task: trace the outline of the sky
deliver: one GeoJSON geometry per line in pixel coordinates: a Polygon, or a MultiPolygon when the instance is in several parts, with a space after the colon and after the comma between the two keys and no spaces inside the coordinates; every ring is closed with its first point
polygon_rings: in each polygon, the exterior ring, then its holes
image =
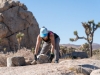
{"type": "MultiPolygon", "coordinates": [[[[35,17],[38,23],[40,28],[44,26],[49,30],[50,30],[58,34],[59,35],[61,40],[60,39],[60,44],[76,44],[78,45],[86,43],[87,41],[83,39],[80,39],[74,42],[72,42],[68,39],[71,38],[75,38],[75,35],[72,33],[77,30],[78,31],[78,35],[80,36],[84,36],[86,37],[83,26],[82,26],[81,22],[88,22],[88,20],[95,20],[93,21],[97,24],[99,21],[100,23],[100,0],[19,0],[20,2],[25,4],[27,7],[29,12],[30,11],[31,11],[35,17]]],[[[100,44],[100,28],[99,28],[95,31],[94,36],[94,41],[92,42],[100,44]]]]}

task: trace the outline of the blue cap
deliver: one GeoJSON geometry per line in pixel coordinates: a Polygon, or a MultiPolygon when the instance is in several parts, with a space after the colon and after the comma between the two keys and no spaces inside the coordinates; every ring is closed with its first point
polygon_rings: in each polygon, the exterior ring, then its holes
{"type": "Polygon", "coordinates": [[[47,36],[48,35],[48,31],[47,28],[43,27],[40,29],[40,37],[44,37],[43,38],[47,36]]]}

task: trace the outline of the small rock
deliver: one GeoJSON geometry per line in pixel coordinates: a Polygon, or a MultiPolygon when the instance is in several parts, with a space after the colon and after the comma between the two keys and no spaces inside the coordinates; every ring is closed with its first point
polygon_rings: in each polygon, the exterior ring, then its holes
{"type": "Polygon", "coordinates": [[[49,61],[49,57],[48,56],[44,54],[41,54],[37,56],[37,60],[38,58],[37,63],[41,64],[44,63],[49,63],[48,59],[49,61]]]}
{"type": "Polygon", "coordinates": [[[100,75],[100,69],[96,69],[98,70],[93,70],[90,75],[100,75]]]}

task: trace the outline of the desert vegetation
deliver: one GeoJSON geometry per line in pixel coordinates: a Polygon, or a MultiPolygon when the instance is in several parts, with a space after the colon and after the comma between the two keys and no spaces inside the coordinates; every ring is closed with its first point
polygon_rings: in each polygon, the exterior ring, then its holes
{"type": "MultiPolygon", "coordinates": [[[[20,45],[21,41],[24,36],[24,34],[20,32],[17,34],[16,33],[16,37],[18,44],[18,50],[16,51],[7,51],[7,49],[5,48],[1,51],[0,52],[0,67],[8,66],[7,65],[7,58],[10,57],[17,56],[21,56],[25,58],[25,60],[28,60],[28,58],[31,62],[33,59],[34,48],[30,49],[24,48],[26,47],[21,47],[20,45]]],[[[2,39],[0,39],[0,45],[2,45],[2,39]]]]}
{"type": "MultiPolygon", "coordinates": [[[[73,52],[85,52],[88,55],[89,58],[89,44],[88,43],[84,43],[84,44],[80,45],[80,47],[77,48],[73,48],[73,47],[60,46],[60,54],[61,56],[67,55],[64,58],[71,58],[72,59],[71,53],[72,54],[73,52]]],[[[100,49],[95,49],[92,51],[93,52],[93,56],[92,57],[96,57],[97,60],[99,58],[100,55],[99,54],[100,54],[100,49]],[[98,56],[96,57],[96,56],[98,56]],[[98,58],[97,58],[98,57],[98,58]]]]}
{"type": "Polygon", "coordinates": [[[24,57],[27,62],[27,60],[32,61],[33,59],[33,54],[31,50],[24,48],[23,48],[19,50],[18,51],[13,53],[14,52],[6,52],[5,54],[2,52],[0,52],[0,67],[4,67],[7,66],[7,58],[10,57],[19,56],[24,57]]]}
{"type": "Polygon", "coordinates": [[[79,36],[77,31],[74,31],[74,36],[75,34],[76,38],[70,38],[70,41],[74,42],[72,41],[77,41],[79,39],[84,39],[88,42],[89,46],[89,51],[90,49],[89,56],[92,57],[92,45],[94,36],[94,32],[99,28],[100,28],[100,22],[97,23],[99,24],[95,24],[94,20],[93,20],[86,22],[82,22],[82,26],[84,27],[86,36],[85,38],[84,36],[82,37],[79,36]]]}
{"type": "MultiPolygon", "coordinates": [[[[72,75],[84,75],[83,72],[83,67],[92,67],[92,69],[88,69],[92,71],[94,70],[99,68],[97,67],[100,67],[98,63],[99,63],[100,57],[100,49],[93,50],[92,43],[93,45],[94,34],[97,29],[100,28],[100,22],[97,23],[99,24],[95,24],[94,20],[93,20],[86,22],[82,22],[82,26],[83,26],[85,31],[86,37],[81,37],[79,36],[77,31],[74,31],[74,36],[75,34],[76,38],[70,38],[71,43],[80,39],[85,39],[87,42],[83,44],[79,47],[77,48],[60,45],[60,54],[59,52],[60,57],[61,57],[59,61],[61,62],[56,65],[54,64],[56,63],[45,64],[33,66],[30,62],[31,62],[34,60],[34,56],[36,41],[37,37],[39,33],[39,26],[34,16],[31,11],[29,11],[27,7],[24,4],[17,0],[1,0],[0,3],[0,68],[0,74],[2,75],[1,72],[4,73],[8,71],[10,75],[10,72],[15,74],[15,70],[16,71],[16,75],[20,73],[21,72],[23,72],[24,73],[20,75],[24,75],[28,73],[33,73],[33,72],[37,74],[37,73],[41,72],[40,73],[39,75],[46,75],[51,73],[51,75],[57,75],[57,73],[61,72],[62,73],[58,75],[62,75],[68,74],[72,75]],[[20,57],[25,57],[25,62],[28,62],[29,64],[30,65],[25,64],[24,66],[24,68],[22,64],[21,67],[10,67],[10,69],[8,68],[7,63],[7,58],[12,57],[16,56],[15,57],[21,56],[20,57]],[[41,74],[45,71],[46,74],[41,74]],[[85,55],[83,54],[87,54],[88,56],[88,57],[85,55]],[[93,59],[97,60],[98,61],[91,60],[93,59]],[[85,57],[80,57],[83,56],[85,57]],[[85,60],[88,59],[87,61],[85,60]],[[97,61],[97,65],[96,63],[97,61]],[[31,64],[32,66],[30,66],[31,64]],[[47,70],[47,74],[46,72],[47,70]],[[88,58],[89,57],[91,58],[88,58]],[[20,72],[17,72],[18,71],[20,72]]],[[[44,41],[42,41],[40,47],[40,51],[42,47],[44,42],[44,41]]],[[[50,52],[50,47],[49,50],[50,52]]],[[[15,64],[14,66],[16,66],[15,64]]],[[[8,74],[7,72],[6,74],[8,74]]]]}
{"type": "Polygon", "coordinates": [[[24,33],[19,32],[16,36],[16,38],[18,42],[18,49],[20,49],[20,44],[23,37],[24,37],[24,33]]]}

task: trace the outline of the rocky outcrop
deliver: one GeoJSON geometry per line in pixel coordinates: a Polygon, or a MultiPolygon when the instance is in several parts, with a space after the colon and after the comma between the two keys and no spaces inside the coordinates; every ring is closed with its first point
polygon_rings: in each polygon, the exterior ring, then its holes
{"type": "Polygon", "coordinates": [[[12,0],[0,0],[0,38],[2,38],[2,42],[0,42],[0,50],[3,50],[5,48],[8,50],[17,50],[18,48],[18,43],[16,38],[16,34],[19,32],[23,32],[25,36],[23,38],[21,42],[21,47],[23,47],[30,48],[30,49],[35,46],[36,40],[36,38],[39,32],[39,26],[33,14],[31,13],[33,12],[28,11],[27,6],[22,3],[19,2],[21,1],[16,1],[16,2],[12,0]],[[6,42],[3,42],[4,41],[6,42]]]}

